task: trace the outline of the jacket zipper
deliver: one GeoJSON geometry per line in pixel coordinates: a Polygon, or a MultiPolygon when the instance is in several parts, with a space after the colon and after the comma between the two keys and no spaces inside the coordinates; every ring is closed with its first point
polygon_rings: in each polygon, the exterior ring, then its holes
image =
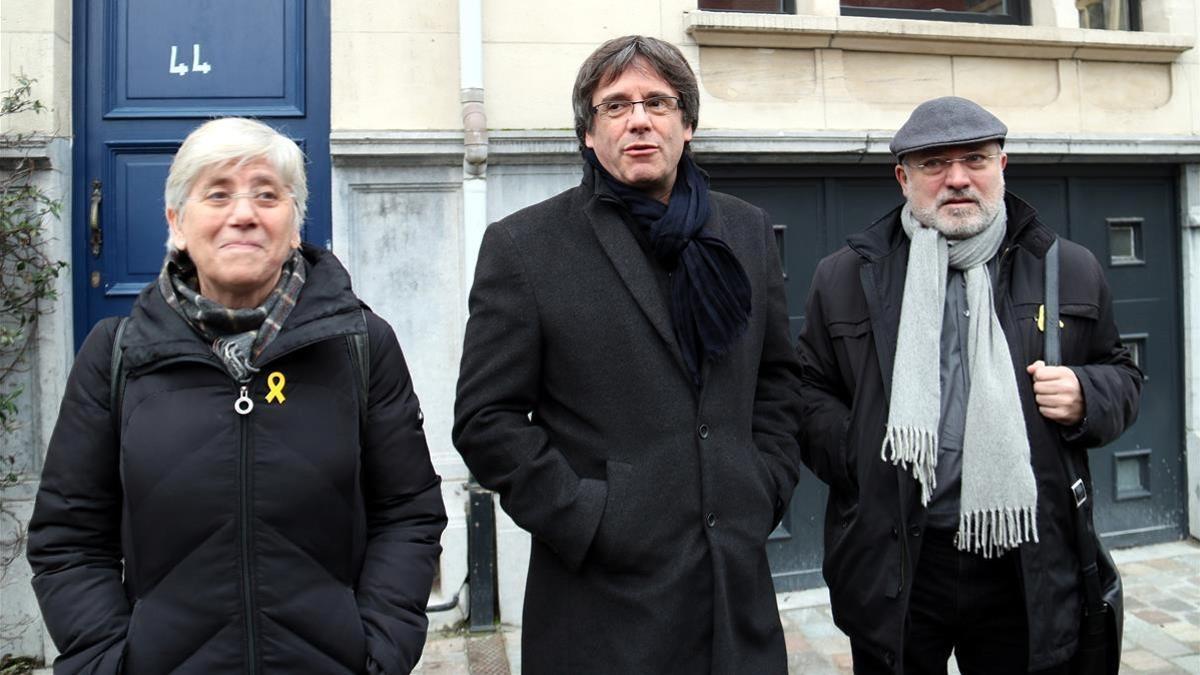
{"type": "Polygon", "coordinates": [[[252,488],[250,457],[251,453],[249,415],[254,406],[248,395],[248,386],[241,385],[239,396],[235,402],[235,410],[239,415],[239,422],[241,441],[239,451],[240,466],[239,471],[240,504],[239,523],[242,550],[241,561],[241,575],[244,615],[246,627],[246,672],[252,675],[257,672],[257,639],[254,619],[253,586],[251,557],[252,547],[251,524],[251,507],[250,503],[252,488]]]}
{"type": "MultiPolygon", "coordinates": [[[[254,675],[258,674],[257,653],[257,637],[254,618],[254,599],[251,557],[252,547],[250,498],[253,487],[250,474],[251,437],[248,417],[254,406],[253,401],[249,396],[249,383],[239,386],[238,395],[232,406],[239,417],[240,445],[239,450],[239,487],[240,495],[239,524],[242,551],[241,560],[241,581],[246,632],[246,674],[254,675]]],[[[187,362],[208,364],[225,372],[220,363],[214,359],[196,355],[184,355],[167,358],[154,364],[154,370],[171,364],[187,362]]],[[[274,356],[272,361],[316,343],[337,336],[327,336],[306,341],[274,356]]],[[[266,361],[260,367],[265,367],[266,361]]]]}

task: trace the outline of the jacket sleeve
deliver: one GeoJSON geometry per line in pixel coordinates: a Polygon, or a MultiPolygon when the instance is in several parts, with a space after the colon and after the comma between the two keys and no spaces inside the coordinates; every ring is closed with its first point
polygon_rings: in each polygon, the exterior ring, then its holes
{"type": "Polygon", "coordinates": [[[800,371],[798,359],[791,345],[788,314],[782,269],[771,223],[762,211],[763,231],[766,238],[767,297],[760,305],[759,311],[766,311],[766,326],[758,372],[752,422],[752,430],[755,446],[762,455],[777,488],[773,497],[775,506],[774,523],[778,524],[783,516],[799,479],[800,452],[797,437],[798,426],[801,418],[799,385],[800,371]]]}
{"type": "Polygon", "coordinates": [[[116,319],[99,323],[86,338],[69,376],[59,415],[50,441],[28,533],[28,559],[34,574],[32,582],[49,633],[60,653],[55,665],[55,673],[119,674],[131,608],[124,588],[121,540],[122,491],[119,470],[120,453],[114,423],[110,416],[110,388],[111,352],[116,319]]]}
{"type": "Polygon", "coordinates": [[[367,640],[368,673],[410,673],[422,654],[428,624],[425,610],[441,550],[440,537],[447,521],[440,490],[440,479],[433,469],[423,429],[423,417],[400,346],[390,326],[368,312],[370,355],[369,401],[362,443],[364,501],[367,518],[367,546],[355,593],[367,640]]]}
{"type": "Polygon", "coordinates": [[[826,258],[818,266],[811,284],[807,302],[805,322],[800,334],[797,347],[800,363],[801,421],[799,435],[801,458],[805,465],[821,480],[832,487],[841,488],[848,487],[852,482],[848,475],[844,446],[850,413],[849,406],[850,394],[843,386],[833,344],[826,324],[823,291],[831,281],[830,269],[836,262],[836,258],[826,258]]]}
{"type": "Polygon", "coordinates": [[[1082,364],[1068,364],[1075,373],[1081,385],[1085,406],[1083,422],[1075,428],[1063,428],[1063,436],[1069,445],[1088,448],[1103,446],[1117,439],[1136,419],[1139,410],[1142,381],[1142,373],[1134,363],[1127,347],[1123,345],[1114,319],[1111,293],[1102,269],[1091,253],[1085,250],[1091,270],[1090,276],[1098,288],[1098,317],[1085,349],[1086,355],[1082,364]]]}
{"type": "Polygon", "coordinates": [[[502,506],[517,524],[551,547],[571,570],[578,568],[590,546],[603,513],[608,487],[604,480],[578,477],[559,448],[552,445],[545,430],[530,419],[539,398],[542,350],[537,301],[515,244],[501,223],[492,225],[485,232],[478,259],[474,283],[469,298],[470,317],[467,322],[455,408],[454,443],[480,485],[499,493],[502,506]]]}

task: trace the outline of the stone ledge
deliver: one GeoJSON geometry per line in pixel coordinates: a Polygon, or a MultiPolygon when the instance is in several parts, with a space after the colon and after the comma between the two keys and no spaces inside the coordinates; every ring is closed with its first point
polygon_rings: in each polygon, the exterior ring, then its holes
{"type": "MultiPolygon", "coordinates": [[[[814,131],[700,130],[691,145],[702,161],[752,163],[891,163],[889,148],[892,131],[814,131]]],[[[1032,158],[1041,163],[1119,161],[1126,162],[1168,161],[1174,163],[1200,162],[1200,136],[1059,134],[1030,135],[1012,134],[1006,144],[1006,150],[1013,155],[1032,158]]],[[[350,165],[402,163],[406,165],[427,163],[452,164],[461,161],[463,150],[462,131],[338,131],[331,135],[331,152],[335,165],[350,165]]],[[[574,133],[564,130],[489,131],[489,164],[574,164],[580,162],[574,133]]]]}
{"type": "Polygon", "coordinates": [[[1155,63],[1169,63],[1194,46],[1195,37],[1181,34],[1031,26],[1023,26],[844,16],[837,17],[702,11],[688,11],[683,14],[684,30],[701,46],[813,49],[1021,58],[1030,59],[1071,59],[1155,63]]]}
{"type": "Polygon", "coordinates": [[[44,135],[20,134],[0,138],[0,171],[12,171],[20,164],[27,161],[32,161],[37,169],[44,169],[51,168],[53,157],[53,146],[59,138],[52,136],[44,135]]]}

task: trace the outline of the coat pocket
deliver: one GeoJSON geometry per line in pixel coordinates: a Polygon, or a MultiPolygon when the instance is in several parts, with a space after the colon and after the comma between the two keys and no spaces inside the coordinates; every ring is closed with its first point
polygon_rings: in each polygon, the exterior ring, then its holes
{"type": "Polygon", "coordinates": [[[645,561],[644,536],[638,536],[644,529],[639,527],[639,520],[647,516],[640,504],[640,491],[637,484],[637,472],[634,465],[609,459],[606,463],[607,479],[607,494],[603,513],[595,537],[592,549],[595,559],[604,567],[610,569],[630,569],[645,561]]]}
{"type": "MultiPolygon", "coordinates": [[[[1099,315],[1099,306],[1088,303],[1068,303],[1060,305],[1060,335],[1063,365],[1078,365],[1088,362],[1087,350],[1099,315]]],[[[1044,358],[1044,305],[1040,304],[1026,303],[1014,306],[1014,312],[1023,340],[1028,364],[1044,358]]]]}
{"type": "Polygon", "coordinates": [[[843,386],[846,391],[853,392],[862,370],[865,366],[867,359],[874,358],[873,352],[869,347],[872,325],[868,316],[860,319],[842,320],[830,322],[827,327],[843,386]]]}

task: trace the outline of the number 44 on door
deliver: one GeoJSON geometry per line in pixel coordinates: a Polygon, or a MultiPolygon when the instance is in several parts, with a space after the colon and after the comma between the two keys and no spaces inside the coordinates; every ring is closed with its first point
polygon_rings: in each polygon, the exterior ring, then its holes
{"type": "MultiPolygon", "coordinates": [[[[210,73],[212,66],[207,62],[202,62],[200,54],[201,49],[201,45],[197,43],[192,45],[193,49],[193,62],[190,71],[205,74],[210,73]]],[[[177,74],[181,76],[188,74],[189,68],[187,64],[178,62],[178,47],[172,44],[171,48],[169,72],[173,74],[177,74]]]]}

